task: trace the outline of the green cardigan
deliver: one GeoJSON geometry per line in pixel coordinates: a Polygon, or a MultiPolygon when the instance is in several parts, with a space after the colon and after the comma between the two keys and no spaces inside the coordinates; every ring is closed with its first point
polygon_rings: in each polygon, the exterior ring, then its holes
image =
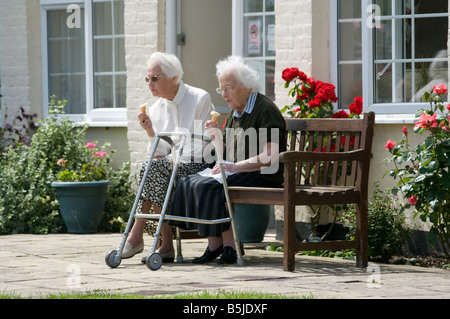
{"type": "MultiPolygon", "coordinates": [[[[279,144],[279,152],[286,151],[286,131],[284,119],[280,111],[274,103],[268,98],[262,94],[258,93],[253,110],[250,114],[244,112],[240,118],[234,117],[234,109],[228,115],[224,127],[224,142],[226,146],[224,154],[224,160],[232,162],[238,162],[260,154],[263,150],[264,145],[270,142],[274,142],[279,144]]],[[[277,163],[272,163],[269,167],[253,173],[270,182],[277,184],[283,184],[283,167],[277,160],[277,163]]]]}

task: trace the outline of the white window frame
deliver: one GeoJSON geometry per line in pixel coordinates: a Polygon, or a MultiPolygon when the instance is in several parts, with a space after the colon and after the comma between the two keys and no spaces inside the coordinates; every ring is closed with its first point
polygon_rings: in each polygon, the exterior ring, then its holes
{"type": "Polygon", "coordinates": [[[41,41],[42,63],[42,70],[43,114],[45,119],[48,115],[49,94],[48,89],[48,76],[47,19],[47,11],[56,10],[65,10],[69,5],[74,4],[78,5],[84,9],[85,33],[85,62],[86,84],[86,114],[68,114],[64,115],[73,121],[88,124],[92,127],[127,127],[127,116],[126,107],[120,108],[100,108],[94,109],[94,76],[93,63],[94,59],[93,52],[93,28],[92,24],[93,0],[40,0],[41,14],[41,41]]]}
{"type": "MultiPolygon", "coordinates": [[[[251,13],[244,15],[244,0],[233,0],[232,3],[232,54],[243,57],[245,61],[251,62],[252,61],[258,61],[263,60],[264,66],[262,69],[262,74],[260,74],[260,82],[261,88],[260,92],[265,95],[266,84],[265,86],[266,77],[266,73],[265,62],[270,60],[271,61],[276,61],[276,55],[267,57],[265,54],[265,48],[263,48],[263,55],[259,57],[244,57],[244,17],[254,15],[251,13]]],[[[264,26],[266,13],[264,11],[263,16],[263,24],[264,26]]],[[[266,15],[274,15],[275,17],[275,12],[271,13],[266,15]]],[[[255,16],[260,16],[260,14],[256,12],[255,16]]],[[[262,37],[265,37],[265,34],[262,34],[262,37]]],[[[265,7],[265,0],[260,0],[264,2],[265,7]]]]}
{"type": "MultiPolygon", "coordinates": [[[[373,66],[374,62],[405,62],[401,59],[387,60],[380,60],[374,61],[373,52],[374,49],[372,28],[369,28],[366,22],[371,20],[372,16],[371,6],[373,0],[361,0],[361,19],[351,19],[361,21],[362,37],[362,75],[363,83],[362,87],[363,95],[363,106],[365,111],[373,111],[377,113],[377,121],[389,123],[410,123],[414,122],[414,115],[419,109],[428,107],[426,103],[415,102],[407,103],[374,103],[374,73],[373,66]]],[[[338,87],[338,52],[339,48],[338,37],[338,2],[335,0],[330,0],[330,39],[331,73],[331,81],[338,87]]],[[[420,16],[440,17],[444,16],[448,17],[448,11],[447,13],[421,14],[420,16]]],[[[402,18],[406,16],[394,15],[384,17],[378,18],[388,20],[394,18],[402,18]]],[[[413,59],[407,59],[417,62],[423,62],[431,59],[413,59]]]]}

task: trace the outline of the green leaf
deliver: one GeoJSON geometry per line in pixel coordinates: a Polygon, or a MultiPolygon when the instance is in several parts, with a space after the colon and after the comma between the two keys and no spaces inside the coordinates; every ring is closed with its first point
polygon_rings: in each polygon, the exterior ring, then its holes
{"type": "Polygon", "coordinates": [[[415,180],[415,182],[419,183],[426,179],[426,175],[422,174],[418,176],[415,180]]]}

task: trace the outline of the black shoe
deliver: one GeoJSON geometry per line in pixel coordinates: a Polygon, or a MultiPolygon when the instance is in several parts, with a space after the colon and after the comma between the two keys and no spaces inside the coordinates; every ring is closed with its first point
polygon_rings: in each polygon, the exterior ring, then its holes
{"type": "MultiPolygon", "coordinates": [[[[229,246],[225,246],[223,250],[224,250],[221,257],[218,262],[218,264],[234,264],[237,260],[237,251],[233,249],[233,248],[229,246]]],[[[244,248],[242,242],[240,245],[241,256],[244,256],[245,254],[244,248]]]]}
{"type": "Polygon", "coordinates": [[[201,264],[213,261],[214,260],[223,253],[223,246],[220,246],[220,247],[213,251],[210,251],[208,246],[207,248],[205,251],[205,252],[201,257],[195,258],[192,261],[192,263],[197,264],[201,264]]]}
{"type": "Polygon", "coordinates": [[[218,264],[234,264],[237,260],[237,251],[233,249],[233,248],[229,246],[225,246],[223,250],[223,252],[218,262],[218,264]]]}

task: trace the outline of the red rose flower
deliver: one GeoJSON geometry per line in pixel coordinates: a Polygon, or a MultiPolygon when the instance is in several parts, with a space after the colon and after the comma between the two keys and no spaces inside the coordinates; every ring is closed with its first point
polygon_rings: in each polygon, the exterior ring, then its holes
{"type": "Polygon", "coordinates": [[[308,106],[311,108],[320,108],[321,106],[321,100],[316,97],[312,100],[308,102],[308,106]]]}
{"type": "Polygon", "coordinates": [[[408,198],[408,201],[410,205],[415,205],[417,202],[417,197],[414,195],[412,195],[412,196],[408,198]]]}
{"type": "Polygon", "coordinates": [[[323,101],[329,101],[334,103],[338,100],[335,93],[335,86],[332,84],[320,82],[316,87],[316,89],[317,93],[316,98],[320,99],[323,101]]]}
{"type": "Polygon", "coordinates": [[[437,121],[436,123],[436,118],[437,114],[435,112],[432,116],[428,115],[424,112],[420,117],[418,122],[415,125],[416,127],[421,128],[430,128],[437,127],[438,125],[437,121]]]}
{"type": "Polygon", "coordinates": [[[309,96],[307,92],[303,90],[303,91],[302,95],[298,95],[297,93],[297,99],[301,100],[302,101],[306,100],[309,96]]]}
{"type": "Polygon", "coordinates": [[[349,116],[349,114],[344,110],[342,110],[338,112],[333,114],[332,118],[348,118],[349,116]]]}
{"type": "Polygon", "coordinates": [[[403,133],[404,135],[408,135],[408,131],[406,126],[404,126],[403,129],[403,133]]]}
{"type": "Polygon", "coordinates": [[[445,84],[439,84],[438,86],[434,86],[433,84],[433,92],[440,95],[442,94],[446,94],[447,92],[447,88],[445,84]]]}
{"type": "Polygon", "coordinates": [[[349,111],[353,114],[358,114],[358,115],[362,113],[363,106],[362,101],[362,97],[355,97],[354,99],[354,103],[352,103],[349,107],[349,111]]]}
{"type": "Polygon", "coordinates": [[[303,72],[299,71],[299,75],[298,75],[300,80],[303,82],[306,82],[308,78],[306,74],[303,72]]]}
{"type": "Polygon", "coordinates": [[[283,69],[282,76],[283,80],[288,81],[286,82],[294,80],[299,74],[299,72],[298,68],[292,67],[294,68],[288,68],[284,70],[283,69]]]}
{"type": "Polygon", "coordinates": [[[393,141],[389,139],[385,146],[386,149],[390,150],[395,147],[395,142],[393,142],[393,141]]]}

